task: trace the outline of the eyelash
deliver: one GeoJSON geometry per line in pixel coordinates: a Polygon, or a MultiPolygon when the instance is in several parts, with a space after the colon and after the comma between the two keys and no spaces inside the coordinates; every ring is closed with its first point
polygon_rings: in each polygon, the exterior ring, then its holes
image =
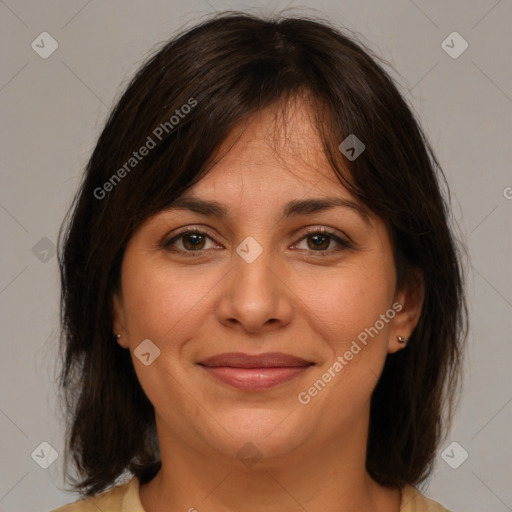
{"type": "MultiPolygon", "coordinates": [[[[335,233],[324,228],[315,228],[305,232],[299,242],[305,239],[309,236],[316,235],[321,235],[329,238],[339,244],[340,247],[333,249],[315,251],[313,250],[307,250],[307,252],[315,253],[315,256],[324,257],[347,249],[351,249],[352,246],[349,242],[335,234],[335,233]]],[[[186,235],[191,234],[196,234],[205,235],[213,241],[213,237],[207,232],[194,228],[188,228],[175,235],[172,239],[163,242],[162,246],[166,249],[183,254],[188,257],[204,257],[204,251],[208,251],[208,249],[199,249],[196,251],[185,250],[172,247],[172,244],[181,239],[186,235]]]]}

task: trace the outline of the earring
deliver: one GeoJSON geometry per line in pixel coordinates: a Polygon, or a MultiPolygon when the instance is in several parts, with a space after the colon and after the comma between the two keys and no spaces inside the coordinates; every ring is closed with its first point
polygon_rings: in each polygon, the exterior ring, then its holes
{"type": "Polygon", "coordinates": [[[404,344],[404,346],[407,342],[407,339],[402,337],[403,336],[398,335],[397,338],[397,339],[400,344],[404,344]]]}
{"type": "Polygon", "coordinates": [[[115,335],[118,340],[121,336],[121,334],[115,334],[115,335]]]}

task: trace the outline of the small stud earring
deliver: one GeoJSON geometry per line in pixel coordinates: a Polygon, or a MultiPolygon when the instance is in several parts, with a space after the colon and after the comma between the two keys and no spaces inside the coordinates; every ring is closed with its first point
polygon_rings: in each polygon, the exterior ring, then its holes
{"type": "Polygon", "coordinates": [[[398,342],[401,344],[405,344],[407,343],[407,339],[402,337],[403,336],[398,335],[397,338],[398,342]]]}
{"type": "Polygon", "coordinates": [[[115,334],[115,335],[118,340],[121,336],[121,334],[115,334]]]}

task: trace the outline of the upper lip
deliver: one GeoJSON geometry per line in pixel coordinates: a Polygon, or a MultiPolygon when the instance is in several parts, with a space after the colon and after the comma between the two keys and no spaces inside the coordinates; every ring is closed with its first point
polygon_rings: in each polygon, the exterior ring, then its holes
{"type": "Polygon", "coordinates": [[[302,367],[312,365],[313,363],[298,357],[283,353],[275,352],[270,352],[257,355],[253,355],[242,353],[224,353],[216,355],[200,361],[198,364],[208,367],[222,367],[245,368],[262,368],[285,367],[302,367]]]}

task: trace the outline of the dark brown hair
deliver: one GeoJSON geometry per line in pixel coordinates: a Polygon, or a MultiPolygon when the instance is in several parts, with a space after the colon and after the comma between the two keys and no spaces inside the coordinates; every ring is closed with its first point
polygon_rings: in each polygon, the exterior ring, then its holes
{"type": "Polygon", "coordinates": [[[129,352],[116,344],[112,329],[112,295],[119,285],[122,256],[132,232],[147,218],[163,210],[204,175],[213,164],[212,157],[234,127],[265,107],[283,105],[295,98],[308,98],[326,155],[343,184],[372,211],[387,222],[393,241],[399,288],[407,281],[410,269],[420,269],[424,277],[425,295],[420,318],[406,349],[389,356],[372,398],[366,469],[377,482],[387,486],[416,485],[429,475],[446,418],[450,418],[456,389],[460,386],[461,353],[467,330],[462,267],[456,243],[449,224],[448,198],[440,190],[444,175],[417,120],[375,54],[367,46],[325,21],[306,17],[265,17],[230,11],[216,15],[179,34],[156,51],[139,70],[111,112],[87,166],[83,180],[59,235],[59,260],[62,284],[61,309],[63,369],[59,378],[67,413],[66,469],[71,458],[78,473],[72,485],[84,495],[93,495],[113,485],[126,471],[138,476],[143,483],[153,477],[160,467],[153,408],[143,391],[134,371],[129,352]],[[365,151],[353,161],[345,157],[337,146],[351,133],[366,145],[365,151]],[[143,147],[151,147],[140,160],[133,155],[143,147]]]}

